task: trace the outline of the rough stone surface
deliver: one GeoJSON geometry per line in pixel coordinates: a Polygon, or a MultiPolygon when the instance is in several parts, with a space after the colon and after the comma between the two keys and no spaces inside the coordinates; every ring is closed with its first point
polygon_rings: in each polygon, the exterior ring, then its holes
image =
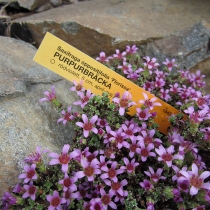
{"type": "Polygon", "coordinates": [[[210,52],[208,48],[209,46],[210,32],[210,28],[208,23],[204,21],[199,23],[182,31],[165,37],[161,39],[150,42],[145,45],[144,44],[139,46],[140,49],[139,52],[141,56],[146,56],[145,55],[158,58],[158,60],[162,61],[166,58],[175,58],[180,67],[184,69],[188,69],[192,67],[206,58],[210,57],[210,52]]]}
{"type": "Polygon", "coordinates": [[[18,0],[19,5],[22,7],[32,11],[33,10],[40,7],[41,6],[47,2],[49,0],[18,0]]]}
{"type": "Polygon", "coordinates": [[[64,105],[70,105],[76,99],[76,95],[71,93],[69,89],[73,84],[61,78],[61,77],[33,62],[33,58],[35,54],[36,50],[33,46],[18,40],[6,37],[0,37],[0,122],[0,198],[5,190],[17,182],[17,177],[20,172],[23,164],[22,162],[25,157],[34,151],[37,146],[40,145],[44,148],[48,148],[52,151],[60,151],[64,144],[69,143],[73,134],[72,128],[56,124],[56,122],[59,116],[50,104],[46,103],[39,104],[39,99],[44,97],[43,91],[50,90],[52,85],[56,85],[56,91],[64,105]]]}
{"type": "Polygon", "coordinates": [[[210,1],[206,0],[202,1],[202,4],[196,0],[177,1],[169,0],[125,0],[121,1],[117,0],[91,0],[63,6],[49,10],[43,13],[35,14],[29,17],[18,18],[17,22],[29,22],[28,26],[34,39],[36,46],[39,46],[46,30],[52,31],[52,27],[56,27],[55,33],[58,37],[65,38],[65,41],[75,46],[78,46],[77,41],[82,43],[79,49],[86,48],[92,46],[100,51],[105,50],[107,52],[107,41],[110,46],[116,46],[119,42],[128,41],[134,41],[145,40],[152,37],[157,37],[159,38],[184,29],[193,25],[203,20],[210,21],[210,1]],[[62,23],[76,22],[81,28],[77,34],[77,35],[69,33],[63,32],[61,25],[62,23]],[[89,29],[94,29],[95,33],[91,33],[89,29]],[[41,28],[46,28],[42,32],[41,28]],[[105,35],[109,36],[109,40],[105,35]]]}
{"type": "Polygon", "coordinates": [[[50,3],[55,7],[57,7],[61,5],[62,4],[62,0],[50,0],[50,3]]]}
{"type": "Polygon", "coordinates": [[[0,1],[0,3],[4,3],[17,2],[20,7],[27,9],[31,11],[32,11],[40,7],[48,2],[50,0],[16,0],[18,1],[12,0],[2,0],[4,1],[0,1]]]}

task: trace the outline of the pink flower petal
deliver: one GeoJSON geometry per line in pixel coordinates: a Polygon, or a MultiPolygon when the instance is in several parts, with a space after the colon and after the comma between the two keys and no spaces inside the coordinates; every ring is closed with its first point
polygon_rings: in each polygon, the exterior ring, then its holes
{"type": "Polygon", "coordinates": [[[99,116],[95,115],[90,119],[90,122],[92,125],[97,121],[98,117],[99,116]]]}
{"type": "Polygon", "coordinates": [[[96,134],[98,133],[98,129],[94,127],[95,128],[90,129],[96,134]]]}
{"type": "Polygon", "coordinates": [[[124,186],[128,184],[128,181],[125,179],[121,181],[121,185],[124,186]]]}
{"type": "Polygon", "coordinates": [[[85,175],[83,171],[78,171],[80,172],[76,172],[76,174],[74,176],[79,179],[79,178],[83,178],[85,175]]]}
{"type": "Polygon", "coordinates": [[[47,195],[46,197],[47,201],[51,202],[51,201],[53,197],[52,195],[47,195]]]}
{"type": "Polygon", "coordinates": [[[49,166],[50,165],[60,164],[60,161],[57,159],[53,159],[49,162],[49,166]]]}
{"type": "Polygon", "coordinates": [[[198,189],[193,186],[190,188],[190,195],[196,195],[198,193],[198,189]]]}
{"type": "Polygon", "coordinates": [[[192,171],[194,175],[198,175],[198,168],[196,164],[194,162],[192,165],[192,171]]]}
{"type": "Polygon", "coordinates": [[[124,194],[122,189],[120,187],[117,191],[122,197],[123,195],[124,194]]]}
{"type": "Polygon", "coordinates": [[[125,108],[121,107],[119,109],[119,113],[122,117],[123,116],[125,112],[125,108]]]}
{"type": "Polygon", "coordinates": [[[83,133],[84,137],[86,137],[86,139],[89,135],[89,130],[84,130],[83,133]]]}
{"type": "Polygon", "coordinates": [[[113,209],[117,209],[117,206],[116,205],[112,200],[109,204],[109,206],[113,209]]]}
{"type": "Polygon", "coordinates": [[[62,164],[62,170],[65,174],[68,170],[68,164],[62,164]]]}
{"type": "Polygon", "coordinates": [[[204,180],[205,179],[210,176],[210,172],[208,171],[204,171],[200,176],[200,178],[204,180]]]}
{"type": "Polygon", "coordinates": [[[210,183],[209,182],[207,183],[203,183],[201,187],[201,188],[205,189],[210,190],[210,183]]]}
{"type": "Polygon", "coordinates": [[[60,156],[56,153],[52,152],[53,153],[49,153],[49,157],[55,158],[58,159],[59,157],[60,156]]]}
{"type": "Polygon", "coordinates": [[[82,128],[84,127],[84,123],[80,122],[76,122],[76,125],[82,128]]]}
{"type": "Polygon", "coordinates": [[[88,119],[86,115],[84,114],[82,114],[82,118],[85,125],[88,121],[88,119]]]}
{"type": "Polygon", "coordinates": [[[68,153],[70,146],[71,145],[68,144],[64,145],[64,146],[62,150],[63,155],[64,154],[68,153]]]}
{"type": "Polygon", "coordinates": [[[89,164],[88,163],[86,159],[84,158],[82,158],[80,162],[81,162],[82,167],[84,168],[88,167],[89,164]]]}

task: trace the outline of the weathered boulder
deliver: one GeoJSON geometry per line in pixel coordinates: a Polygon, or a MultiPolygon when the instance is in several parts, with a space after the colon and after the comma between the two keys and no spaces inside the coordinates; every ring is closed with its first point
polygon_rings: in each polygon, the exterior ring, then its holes
{"type": "Polygon", "coordinates": [[[50,0],[50,3],[55,7],[61,6],[62,2],[62,0],[50,0]]]}
{"type": "Polygon", "coordinates": [[[192,67],[206,58],[210,57],[209,45],[210,33],[210,24],[204,21],[201,22],[181,31],[167,36],[161,39],[155,40],[144,45],[139,45],[140,51],[140,55],[146,55],[158,58],[158,60],[163,61],[167,57],[171,58],[175,58],[180,67],[184,69],[188,69],[192,67]]]}
{"type": "Polygon", "coordinates": [[[18,0],[19,5],[22,7],[27,9],[31,11],[38,8],[44,4],[47,3],[48,0],[18,0]]]}
{"type": "Polygon", "coordinates": [[[65,127],[56,123],[59,116],[49,103],[39,103],[39,99],[44,97],[43,91],[50,90],[53,83],[56,87],[56,91],[60,98],[64,103],[64,105],[70,105],[74,101],[76,96],[70,92],[71,83],[61,78],[61,77],[33,62],[33,58],[36,52],[35,47],[18,40],[6,37],[0,37],[0,122],[0,198],[5,190],[17,182],[17,177],[22,169],[23,161],[24,158],[35,150],[38,145],[40,145],[44,148],[48,148],[53,151],[60,151],[64,144],[69,143],[73,134],[71,127],[65,127]]]}
{"type": "Polygon", "coordinates": [[[24,8],[29,10],[32,11],[40,7],[50,1],[48,0],[15,0],[17,1],[13,0],[2,0],[4,1],[0,1],[0,3],[5,4],[10,3],[12,3],[12,5],[10,4],[10,6],[14,7],[18,9],[24,8]]]}
{"type": "Polygon", "coordinates": [[[157,0],[149,0],[145,1],[133,0],[123,0],[125,1],[111,0],[107,1],[101,0],[91,0],[55,8],[38,14],[34,14],[30,16],[17,19],[15,23],[25,23],[32,36],[35,46],[39,46],[47,30],[89,55],[94,56],[101,51],[105,51],[109,54],[113,53],[115,48],[119,48],[124,49],[126,43],[144,41],[151,37],[151,40],[159,39],[171,34],[185,29],[203,20],[210,21],[210,4],[208,0],[203,0],[201,5],[197,0],[175,1],[176,2],[157,0]]]}

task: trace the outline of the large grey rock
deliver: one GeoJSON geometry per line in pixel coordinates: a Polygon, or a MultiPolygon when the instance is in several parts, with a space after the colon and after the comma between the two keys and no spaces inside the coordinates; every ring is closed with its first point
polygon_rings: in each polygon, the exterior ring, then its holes
{"type": "Polygon", "coordinates": [[[56,124],[59,115],[50,104],[46,103],[39,104],[39,99],[44,97],[43,91],[50,90],[52,85],[56,85],[56,91],[59,97],[63,101],[64,105],[70,105],[76,99],[76,95],[72,94],[69,89],[72,85],[71,83],[61,78],[61,77],[33,62],[33,58],[36,52],[35,47],[18,40],[6,37],[0,37],[0,121],[0,198],[5,190],[17,182],[17,177],[22,169],[23,161],[24,158],[35,150],[38,145],[40,145],[44,148],[48,148],[53,151],[60,151],[64,144],[70,143],[73,132],[72,128],[68,126],[64,128],[64,126],[56,124]]]}
{"type": "Polygon", "coordinates": [[[148,42],[148,39],[152,40],[159,39],[171,34],[185,29],[203,20],[210,21],[210,0],[203,0],[202,3],[196,0],[175,1],[149,0],[125,0],[121,1],[117,0],[92,0],[90,1],[78,2],[74,4],[55,8],[38,14],[34,14],[30,16],[17,19],[15,23],[25,23],[28,29],[30,30],[35,46],[39,46],[47,30],[60,38],[89,55],[94,56],[101,51],[106,51],[107,55],[113,53],[115,48],[124,49],[126,44],[133,42],[137,43],[148,42]]]}
{"type": "MultiPolygon", "coordinates": [[[[32,11],[40,7],[48,2],[50,0],[3,0],[1,1],[0,2],[0,3],[4,4],[5,3],[12,3],[14,2],[19,3],[17,4],[21,7],[29,10],[32,11]]],[[[21,9],[18,7],[17,7],[17,8],[21,9]]]]}
{"type": "Polygon", "coordinates": [[[47,3],[48,0],[18,0],[19,5],[22,7],[32,11],[33,10],[38,8],[44,4],[47,3]]]}
{"type": "Polygon", "coordinates": [[[175,58],[180,67],[184,69],[188,69],[192,67],[203,60],[210,57],[209,45],[210,35],[210,24],[204,21],[201,22],[181,31],[157,40],[139,46],[140,50],[139,51],[140,55],[147,55],[152,57],[156,57],[159,61],[163,61],[166,57],[169,58],[175,58]]]}

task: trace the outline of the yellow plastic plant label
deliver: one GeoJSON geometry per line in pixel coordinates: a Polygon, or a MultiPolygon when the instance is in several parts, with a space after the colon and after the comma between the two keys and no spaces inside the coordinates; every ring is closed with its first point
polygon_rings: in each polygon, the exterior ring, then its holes
{"type": "Polygon", "coordinates": [[[72,82],[74,79],[78,82],[84,79],[83,85],[85,89],[89,89],[95,94],[102,95],[103,92],[108,92],[110,98],[112,98],[116,92],[119,92],[121,96],[125,91],[129,91],[131,93],[133,101],[139,105],[133,106],[129,109],[129,114],[131,115],[135,114],[137,106],[142,106],[138,103],[140,99],[141,100],[145,100],[145,97],[143,93],[146,93],[148,99],[156,98],[155,102],[159,102],[162,106],[155,106],[152,111],[155,111],[157,114],[155,121],[159,126],[159,131],[167,135],[167,130],[169,126],[168,118],[171,114],[175,114],[179,113],[179,111],[147,91],[133,83],[117,73],[105,66],[89,56],[70,45],[53,35],[47,32],[37,52],[34,57],[34,61],[38,63],[61,76],[72,82]]]}

